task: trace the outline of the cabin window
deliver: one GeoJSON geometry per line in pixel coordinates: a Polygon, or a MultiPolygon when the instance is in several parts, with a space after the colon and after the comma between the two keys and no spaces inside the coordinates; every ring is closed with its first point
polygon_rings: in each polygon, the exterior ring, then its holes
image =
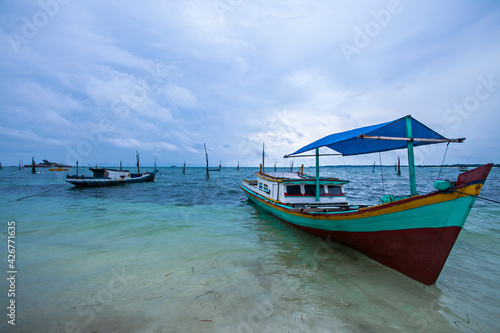
{"type": "MultiPolygon", "coordinates": [[[[316,194],[316,185],[306,185],[304,186],[305,190],[305,195],[311,196],[315,196],[316,194]]],[[[324,186],[319,185],[321,186],[319,188],[320,192],[319,195],[324,195],[324,186]]]]}
{"type": "Polygon", "coordinates": [[[342,190],[340,186],[336,186],[330,185],[328,187],[328,193],[331,195],[342,195],[342,190]]]}
{"type": "Polygon", "coordinates": [[[301,190],[300,185],[288,185],[286,188],[287,194],[290,195],[301,195],[301,190]]]}
{"type": "Polygon", "coordinates": [[[259,188],[258,186],[259,190],[263,190],[263,183],[259,183],[259,188]]]}

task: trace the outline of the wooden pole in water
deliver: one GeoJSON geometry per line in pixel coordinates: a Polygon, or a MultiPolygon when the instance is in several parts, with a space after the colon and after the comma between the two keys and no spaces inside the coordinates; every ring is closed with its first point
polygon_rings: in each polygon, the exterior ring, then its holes
{"type": "Polygon", "coordinates": [[[207,164],[206,171],[206,179],[209,179],[209,169],[208,154],[206,147],[206,143],[204,143],[204,147],[206,156],[206,166],[207,164]]]}
{"type": "Polygon", "coordinates": [[[32,174],[36,174],[35,164],[34,157],[32,157],[32,174]]]}
{"type": "Polygon", "coordinates": [[[220,172],[221,168],[221,164],[222,162],[220,159],[218,167],[218,171],[220,172]]]}
{"type": "Polygon", "coordinates": [[[290,172],[293,172],[293,168],[294,162],[292,159],[291,165],[290,172]]]}
{"type": "MultiPolygon", "coordinates": [[[[239,171],[239,160],[237,166],[237,171],[239,171]]],[[[1,163],[0,166],[1,168],[1,163]]]]}
{"type": "MultiPolygon", "coordinates": [[[[122,171],[122,161],[120,161],[120,171],[122,171]]],[[[77,161],[77,163],[78,163],[78,162],[77,161]]]]}
{"type": "Polygon", "coordinates": [[[140,173],[140,161],[139,163],[140,156],[140,152],[139,154],[136,150],[137,167],[138,173],[140,173]]]}
{"type": "Polygon", "coordinates": [[[274,168],[275,173],[277,171],[276,167],[276,163],[275,161],[274,168]]]}
{"type": "Polygon", "coordinates": [[[185,174],[186,162],[185,160],[183,167],[183,174],[185,174]]]}
{"type": "Polygon", "coordinates": [[[156,168],[156,162],[157,160],[155,156],[154,169],[154,171],[158,170],[156,168]]]}
{"type": "Polygon", "coordinates": [[[375,166],[376,162],[374,162],[372,172],[373,174],[375,170],[375,166]]]}
{"type": "Polygon", "coordinates": [[[399,155],[398,157],[397,170],[397,175],[400,176],[401,176],[400,161],[399,155]]]}
{"type": "Polygon", "coordinates": [[[80,162],[76,161],[76,175],[78,178],[78,163],[80,162]]]}

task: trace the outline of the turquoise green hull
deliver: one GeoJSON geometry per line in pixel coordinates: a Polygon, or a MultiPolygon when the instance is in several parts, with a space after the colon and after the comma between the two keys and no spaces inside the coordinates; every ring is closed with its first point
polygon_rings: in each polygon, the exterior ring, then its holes
{"type": "MultiPolygon", "coordinates": [[[[301,227],[316,228],[328,231],[361,232],[367,232],[412,229],[422,228],[463,227],[471,208],[475,201],[475,197],[463,197],[456,199],[399,211],[391,213],[379,213],[375,216],[357,217],[361,215],[359,210],[354,210],[349,212],[308,214],[307,216],[291,214],[290,210],[287,206],[274,204],[270,201],[256,193],[252,193],[249,189],[242,187],[250,200],[252,200],[257,206],[286,221],[301,227]]],[[[380,205],[380,210],[383,210],[384,205],[380,205]]],[[[411,206],[415,203],[408,203],[407,206],[411,206]]],[[[395,204],[385,204],[391,207],[395,204]]]]}

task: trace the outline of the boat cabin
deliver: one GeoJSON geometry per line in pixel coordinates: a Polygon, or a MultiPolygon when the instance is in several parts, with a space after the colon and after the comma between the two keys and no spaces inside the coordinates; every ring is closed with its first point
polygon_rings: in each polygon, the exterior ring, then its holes
{"type": "Polygon", "coordinates": [[[344,188],[348,181],[335,178],[319,178],[319,187],[316,185],[316,177],[299,172],[264,172],[260,171],[255,173],[257,180],[249,181],[245,180],[243,186],[250,188],[255,192],[267,198],[284,204],[288,204],[294,207],[331,206],[347,205],[344,188]],[[316,193],[319,188],[319,195],[316,193]]]}
{"type": "Polygon", "coordinates": [[[126,170],[105,169],[101,168],[90,168],[90,169],[93,173],[93,177],[96,178],[106,178],[116,180],[128,178],[130,178],[130,171],[126,170]]]}

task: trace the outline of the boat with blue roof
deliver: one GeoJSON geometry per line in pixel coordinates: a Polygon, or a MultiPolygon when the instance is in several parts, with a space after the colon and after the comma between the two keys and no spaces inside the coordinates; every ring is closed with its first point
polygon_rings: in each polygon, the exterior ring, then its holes
{"type": "Polygon", "coordinates": [[[266,172],[262,167],[255,173],[257,180],[244,180],[241,187],[248,198],[260,208],[303,230],[353,248],[380,263],[426,285],[432,285],[436,282],[493,165],[487,164],[460,174],[455,181],[435,181],[435,191],[425,194],[418,194],[416,185],[414,147],[428,144],[464,142],[465,138],[449,139],[439,134],[410,116],[406,116],[397,120],[330,135],[305,146],[286,157],[316,156],[316,175],[303,174],[303,168],[297,172],[266,172]],[[345,190],[347,180],[319,177],[320,147],[327,147],[344,156],[356,155],[401,149],[407,149],[410,184],[410,195],[400,197],[385,195],[379,205],[351,205],[346,201],[345,190]],[[311,155],[303,155],[310,150],[316,152],[311,155]]]}

